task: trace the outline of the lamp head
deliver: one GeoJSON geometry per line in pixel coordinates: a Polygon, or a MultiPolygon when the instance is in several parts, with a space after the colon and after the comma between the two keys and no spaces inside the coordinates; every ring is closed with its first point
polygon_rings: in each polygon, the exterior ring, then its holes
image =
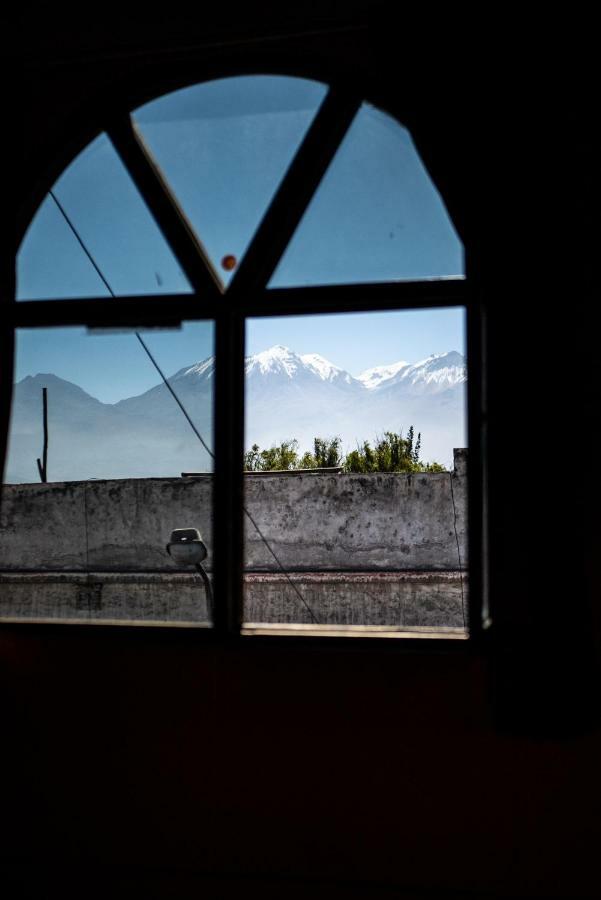
{"type": "Polygon", "coordinates": [[[180,528],[172,531],[169,543],[166,548],[168,553],[172,558],[175,563],[185,566],[194,566],[202,562],[207,556],[208,551],[202,539],[200,532],[194,528],[180,528]]]}

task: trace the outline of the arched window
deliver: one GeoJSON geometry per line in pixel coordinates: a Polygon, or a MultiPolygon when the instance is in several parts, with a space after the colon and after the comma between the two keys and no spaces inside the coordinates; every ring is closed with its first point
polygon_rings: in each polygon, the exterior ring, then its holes
{"type": "MultiPolygon", "coordinates": [[[[210,624],[212,633],[278,633],[283,626],[310,633],[465,637],[467,632],[467,488],[464,455],[452,452],[467,447],[465,313],[470,306],[461,238],[407,128],[356,92],[312,80],[279,75],[236,75],[184,87],[111,117],[103,131],[80,152],[45,195],[22,241],[17,259],[16,372],[4,505],[20,511],[5,535],[16,617],[210,624]],[[215,596],[214,616],[199,600],[199,582],[184,571],[175,572],[164,550],[170,526],[203,531],[215,596]],[[37,609],[19,607],[17,570],[46,571],[47,591],[37,609]],[[16,548],[28,514],[43,522],[26,552],[16,548]]],[[[470,592],[472,624],[478,601],[470,592]]]]}

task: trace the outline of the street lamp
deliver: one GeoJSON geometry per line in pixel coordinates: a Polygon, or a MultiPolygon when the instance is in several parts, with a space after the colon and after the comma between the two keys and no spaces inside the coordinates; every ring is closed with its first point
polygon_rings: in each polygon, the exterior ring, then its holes
{"type": "Polygon", "coordinates": [[[183,566],[194,566],[203,580],[206,596],[209,616],[212,622],[214,608],[212,587],[208,576],[202,564],[208,553],[206,546],[203,541],[200,532],[195,528],[180,528],[172,531],[170,540],[166,547],[167,552],[175,562],[183,566]]]}

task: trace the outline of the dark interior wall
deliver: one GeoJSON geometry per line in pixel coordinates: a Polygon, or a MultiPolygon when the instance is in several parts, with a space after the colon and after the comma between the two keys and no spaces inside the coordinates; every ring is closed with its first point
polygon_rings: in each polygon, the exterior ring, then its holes
{"type": "Polygon", "coordinates": [[[597,854],[600,806],[598,708],[598,508],[592,428],[598,411],[597,358],[598,315],[593,308],[595,244],[590,107],[593,86],[584,68],[569,66],[542,40],[498,33],[463,42],[390,22],[385,5],[326,6],[321,12],[281,13],[268,3],[259,15],[192,23],[180,14],[141,23],[122,17],[118,32],[104,20],[91,27],[48,19],[14,24],[15,63],[4,85],[7,110],[15,100],[5,139],[14,212],[3,246],[15,240],[53,177],[92,130],[97,103],[110,102],[111,93],[153,89],[169,67],[175,78],[234,59],[241,67],[262,58],[274,66],[365,76],[371,95],[398,112],[411,127],[468,245],[487,311],[490,513],[490,591],[496,629],[478,651],[405,653],[376,645],[363,652],[253,643],[209,648],[192,634],[3,627],[0,633],[0,697],[3,735],[0,752],[4,782],[0,860],[14,897],[38,880],[100,897],[115,881],[151,896],[197,896],[200,884],[210,895],[243,894],[254,884],[264,896],[376,896],[404,888],[408,895],[597,896],[597,854]],[[574,467],[588,470],[591,478],[571,478],[574,467]],[[285,46],[270,38],[289,33],[285,46]]]}

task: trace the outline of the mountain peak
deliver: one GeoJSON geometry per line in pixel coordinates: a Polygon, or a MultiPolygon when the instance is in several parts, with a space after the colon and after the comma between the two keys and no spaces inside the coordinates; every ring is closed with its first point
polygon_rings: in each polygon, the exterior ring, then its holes
{"type": "Polygon", "coordinates": [[[412,364],[412,368],[421,368],[427,366],[431,369],[442,368],[446,366],[465,366],[466,362],[465,357],[457,351],[453,350],[442,353],[432,354],[426,358],[412,364]]]}
{"type": "Polygon", "coordinates": [[[307,354],[303,354],[300,358],[304,364],[308,367],[323,380],[332,381],[341,375],[346,376],[345,380],[349,380],[350,376],[342,369],[329,362],[326,358],[316,353],[311,353],[307,354]]]}
{"type": "Polygon", "coordinates": [[[248,359],[259,359],[263,360],[274,359],[281,359],[298,358],[296,353],[286,346],[285,345],[277,344],[265,350],[253,355],[248,359]]]}
{"type": "Polygon", "coordinates": [[[437,392],[467,381],[466,359],[456,351],[449,351],[444,353],[434,354],[402,369],[390,380],[389,384],[402,384],[410,385],[416,389],[426,389],[437,392]]]}
{"type": "Polygon", "coordinates": [[[271,374],[284,373],[291,378],[298,370],[302,365],[301,358],[289,348],[283,345],[274,345],[272,347],[246,358],[245,372],[246,376],[256,371],[262,374],[271,374]]]}
{"type": "Polygon", "coordinates": [[[406,361],[399,361],[390,365],[382,366],[377,366],[364,370],[357,378],[367,389],[372,390],[380,385],[380,383],[396,375],[400,370],[409,365],[406,361]]]}

